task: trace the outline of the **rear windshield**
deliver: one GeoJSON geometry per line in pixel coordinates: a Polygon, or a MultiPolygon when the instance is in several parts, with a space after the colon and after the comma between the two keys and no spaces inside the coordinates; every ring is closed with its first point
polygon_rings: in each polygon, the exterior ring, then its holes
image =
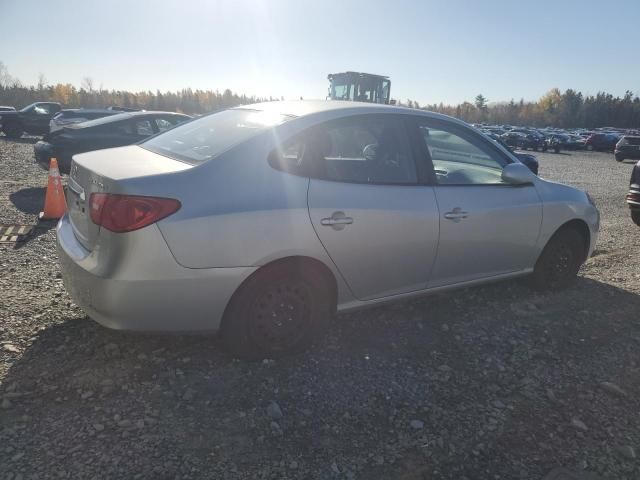
{"type": "Polygon", "coordinates": [[[129,113],[120,113],[117,114],[99,118],[94,120],[87,121],[77,125],[73,128],[85,128],[92,127],[109,123],[115,122],[129,118],[133,116],[129,113]]]}
{"type": "Polygon", "coordinates": [[[245,109],[232,109],[209,115],[177,127],[146,141],[141,146],[147,150],[192,164],[200,164],[227,150],[233,146],[247,140],[269,127],[281,124],[294,117],[271,112],[245,109]]]}

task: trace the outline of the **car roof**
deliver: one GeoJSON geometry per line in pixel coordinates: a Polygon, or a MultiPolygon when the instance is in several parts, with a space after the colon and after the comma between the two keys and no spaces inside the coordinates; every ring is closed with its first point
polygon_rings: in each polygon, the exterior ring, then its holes
{"type": "Polygon", "coordinates": [[[70,109],[64,109],[59,112],[63,113],[67,112],[74,113],[112,113],[115,111],[105,109],[95,108],[74,108],[70,109]]]}
{"type": "Polygon", "coordinates": [[[408,114],[419,116],[425,116],[438,119],[443,119],[467,126],[470,126],[467,123],[449,116],[429,111],[389,105],[360,102],[329,100],[295,100],[293,101],[278,101],[259,103],[234,107],[237,109],[245,109],[270,112],[288,116],[301,117],[326,112],[341,112],[351,115],[363,114],[384,113],[408,114]]]}
{"type": "Polygon", "coordinates": [[[100,118],[76,124],[70,125],[66,128],[71,128],[77,130],[113,123],[140,116],[153,115],[164,115],[162,116],[170,115],[191,118],[190,116],[174,112],[156,111],[138,111],[134,112],[123,112],[108,116],[100,117],[100,118]]]}

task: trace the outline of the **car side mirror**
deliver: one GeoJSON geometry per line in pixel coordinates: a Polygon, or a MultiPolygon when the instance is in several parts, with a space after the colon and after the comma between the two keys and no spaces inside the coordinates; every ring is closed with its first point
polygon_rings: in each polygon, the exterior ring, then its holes
{"type": "Polygon", "coordinates": [[[514,185],[521,185],[533,183],[536,177],[535,175],[528,167],[521,163],[512,163],[507,165],[503,168],[501,178],[506,183],[514,185]]]}

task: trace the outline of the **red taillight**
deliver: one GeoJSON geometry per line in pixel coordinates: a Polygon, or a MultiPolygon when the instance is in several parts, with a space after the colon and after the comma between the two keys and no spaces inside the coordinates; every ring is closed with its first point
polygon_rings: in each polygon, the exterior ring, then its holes
{"type": "Polygon", "coordinates": [[[165,198],[111,194],[105,193],[93,193],[90,198],[90,218],[97,225],[116,233],[130,232],[150,225],[176,212],[182,206],[178,200],[165,198]]]}

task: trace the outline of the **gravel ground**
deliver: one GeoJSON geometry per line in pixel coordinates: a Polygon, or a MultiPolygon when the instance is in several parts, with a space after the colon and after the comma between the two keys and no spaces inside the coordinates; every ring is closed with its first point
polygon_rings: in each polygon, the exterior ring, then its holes
{"type": "MultiPolygon", "coordinates": [[[[9,480],[39,478],[206,479],[540,479],[557,466],[592,472],[606,479],[640,479],[640,378],[639,277],[636,231],[623,201],[632,164],[618,164],[606,153],[538,154],[542,176],[588,189],[602,212],[602,228],[595,256],[585,265],[576,286],[566,291],[535,295],[518,281],[453,292],[341,316],[326,337],[310,351],[297,357],[254,363],[238,362],[224,353],[215,337],[149,336],[109,331],[86,318],[65,293],[57,265],[54,230],[43,230],[23,246],[0,245],[0,478],[9,480]]],[[[31,137],[15,143],[0,137],[0,223],[33,223],[42,203],[47,174],[33,163],[31,137]]]]}

